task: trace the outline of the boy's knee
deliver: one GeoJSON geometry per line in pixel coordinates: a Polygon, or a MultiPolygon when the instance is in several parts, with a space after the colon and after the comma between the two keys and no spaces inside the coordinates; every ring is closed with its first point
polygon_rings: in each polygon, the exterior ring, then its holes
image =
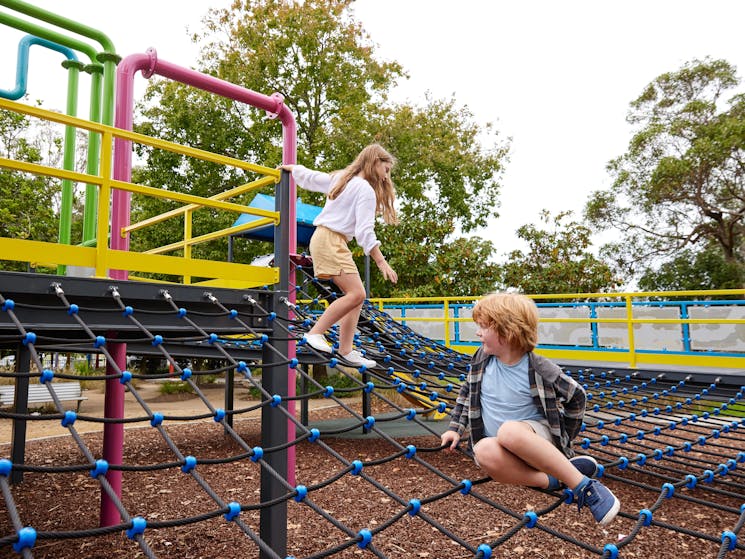
{"type": "Polygon", "coordinates": [[[476,463],[481,466],[492,462],[494,457],[494,450],[493,445],[497,443],[492,437],[482,439],[475,443],[472,449],[476,463]]]}
{"type": "Polygon", "coordinates": [[[499,427],[498,438],[500,443],[507,448],[515,448],[515,446],[521,444],[525,436],[525,431],[521,426],[519,422],[513,421],[507,421],[499,427]]]}

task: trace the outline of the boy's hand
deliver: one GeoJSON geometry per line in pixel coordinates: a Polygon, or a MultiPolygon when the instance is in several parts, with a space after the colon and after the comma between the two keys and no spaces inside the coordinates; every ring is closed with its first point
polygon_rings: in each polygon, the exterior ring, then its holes
{"type": "Polygon", "coordinates": [[[441,436],[441,445],[449,445],[449,447],[445,449],[448,453],[454,451],[459,443],[461,437],[458,433],[454,431],[449,430],[444,432],[441,436]]]}

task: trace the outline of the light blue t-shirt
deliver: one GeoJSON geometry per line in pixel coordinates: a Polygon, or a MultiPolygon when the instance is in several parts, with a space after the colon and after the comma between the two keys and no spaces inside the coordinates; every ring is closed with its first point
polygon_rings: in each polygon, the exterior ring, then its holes
{"type": "Polygon", "coordinates": [[[528,370],[530,366],[527,353],[517,364],[510,366],[504,364],[495,357],[491,357],[486,365],[482,379],[481,396],[481,410],[486,436],[495,436],[500,426],[507,420],[542,420],[543,416],[531,397],[528,370]]]}

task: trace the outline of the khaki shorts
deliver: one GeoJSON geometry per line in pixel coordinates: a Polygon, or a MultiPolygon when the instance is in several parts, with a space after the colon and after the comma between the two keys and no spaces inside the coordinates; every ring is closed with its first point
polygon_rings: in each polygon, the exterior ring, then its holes
{"type": "Polygon", "coordinates": [[[360,275],[350,252],[345,236],[322,226],[317,226],[311,238],[309,246],[310,252],[313,262],[314,276],[322,278],[327,278],[340,275],[342,272],[360,275]]]}

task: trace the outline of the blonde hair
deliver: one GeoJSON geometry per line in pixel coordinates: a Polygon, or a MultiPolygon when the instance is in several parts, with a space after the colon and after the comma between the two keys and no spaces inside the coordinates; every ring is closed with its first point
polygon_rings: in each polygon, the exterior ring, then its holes
{"type": "Polygon", "coordinates": [[[518,347],[525,352],[532,351],[536,347],[538,340],[538,310],[534,301],[525,295],[514,293],[494,293],[486,296],[478,301],[474,306],[471,318],[482,327],[491,329],[501,338],[514,347],[518,347]]]}
{"type": "Polygon", "coordinates": [[[389,175],[381,179],[374,171],[375,165],[380,161],[387,162],[395,165],[396,159],[379,144],[375,143],[367,146],[359,153],[353,162],[344,169],[334,172],[339,177],[327,196],[330,200],[336,199],[344,190],[349,181],[355,176],[359,175],[371,185],[376,195],[376,213],[382,214],[384,221],[388,224],[397,224],[398,220],[394,206],[395,196],[395,187],[389,175]]]}

